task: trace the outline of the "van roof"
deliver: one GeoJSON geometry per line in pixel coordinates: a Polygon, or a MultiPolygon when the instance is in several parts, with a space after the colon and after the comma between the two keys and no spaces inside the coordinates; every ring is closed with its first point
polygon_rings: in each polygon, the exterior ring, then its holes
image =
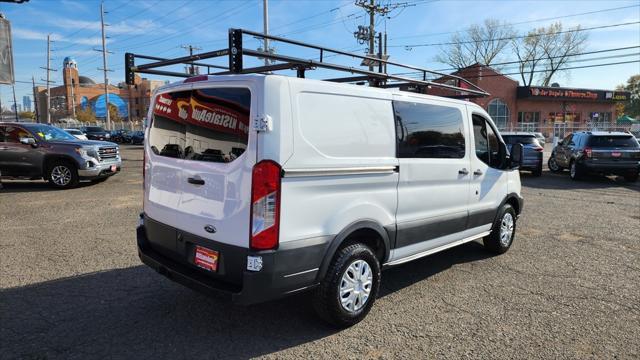
{"type": "Polygon", "coordinates": [[[178,81],[161,86],[156,89],[156,93],[160,93],[174,90],[178,91],[196,84],[218,83],[228,81],[238,81],[261,82],[268,78],[276,78],[284,81],[291,82],[297,81],[302,82],[313,82],[320,86],[325,86],[334,88],[339,87],[345,88],[346,91],[351,92],[356,89],[368,92],[377,92],[387,94],[399,94],[405,96],[436,100],[467,105],[482,108],[475,103],[465,100],[420,93],[402,91],[396,88],[386,88],[372,87],[350,83],[331,82],[319,79],[301,78],[276,74],[230,74],[226,75],[205,75],[197,76],[198,80],[182,81],[178,81]]]}

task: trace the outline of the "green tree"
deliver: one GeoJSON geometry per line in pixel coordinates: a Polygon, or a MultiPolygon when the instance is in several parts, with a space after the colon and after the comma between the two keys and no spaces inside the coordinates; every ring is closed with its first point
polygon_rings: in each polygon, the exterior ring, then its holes
{"type": "Polygon", "coordinates": [[[626,85],[624,85],[623,89],[631,93],[630,100],[624,103],[624,112],[628,115],[632,117],[636,118],[640,117],[640,74],[638,74],[630,77],[627,81],[626,85]]]}
{"type": "Polygon", "coordinates": [[[111,121],[120,122],[122,121],[122,118],[119,113],[117,106],[114,106],[116,105],[110,103],[109,106],[109,111],[110,119],[111,121]]]}
{"type": "Polygon", "coordinates": [[[76,110],[76,116],[77,120],[82,122],[85,123],[95,123],[96,121],[96,116],[92,109],[88,106],[83,109],[80,105],[76,110]]]}
{"type": "Polygon", "coordinates": [[[18,113],[18,117],[24,119],[35,119],[35,113],[30,111],[24,111],[18,113]]]}

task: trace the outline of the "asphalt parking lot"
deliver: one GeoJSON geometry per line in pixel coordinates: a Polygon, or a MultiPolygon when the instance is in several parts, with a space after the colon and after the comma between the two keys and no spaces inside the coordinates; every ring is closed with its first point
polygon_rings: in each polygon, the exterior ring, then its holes
{"type": "Polygon", "coordinates": [[[246,308],[231,305],[225,298],[209,298],[169,281],[141,264],[137,257],[134,232],[142,199],[141,177],[142,147],[124,147],[122,172],[104,182],[64,191],[51,190],[44,182],[8,181],[0,194],[0,358],[48,359],[127,358],[145,359],[218,358],[452,358],[639,358],[640,346],[640,182],[630,184],[613,177],[601,177],[573,183],[566,174],[545,173],[540,179],[523,174],[524,213],[519,222],[515,243],[507,254],[493,257],[474,242],[383,272],[381,294],[368,318],[351,329],[337,331],[318,322],[305,294],[246,308]]]}

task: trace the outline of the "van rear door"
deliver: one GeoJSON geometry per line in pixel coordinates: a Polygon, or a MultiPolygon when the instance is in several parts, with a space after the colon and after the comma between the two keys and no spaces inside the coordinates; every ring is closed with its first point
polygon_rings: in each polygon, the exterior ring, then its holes
{"type": "Polygon", "coordinates": [[[179,232],[183,232],[230,245],[249,247],[251,180],[252,168],[256,160],[255,134],[249,132],[249,121],[252,109],[252,93],[248,86],[230,86],[226,84],[219,86],[214,85],[203,87],[199,86],[185,92],[159,94],[156,104],[161,104],[159,110],[155,110],[148,141],[152,153],[151,182],[153,191],[153,184],[165,182],[172,187],[165,196],[151,197],[144,210],[153,219],[175,228],[179,232]],[[179,193],[179,197],[175,199],[175,193],[179,193]],[[172,180],[166,181],[167,176],[172,180]]]}

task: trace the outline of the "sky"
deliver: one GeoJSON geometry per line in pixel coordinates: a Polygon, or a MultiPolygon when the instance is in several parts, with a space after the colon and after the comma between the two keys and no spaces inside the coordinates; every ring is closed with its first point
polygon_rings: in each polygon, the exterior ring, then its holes
{"type": "MultiPolygon", "coordinates": [[[[376,16],[376,31],[387,31],[390,60],[436,70],[446,70],[449,66],[435,61],[435,57],[442,49],[441,43],[449,41],[454,33],[490,18],[511,23],[519,34],[560,21],[565,29],[610,26],[588,31],[587,52],[620,48],[640,45],[640,4],[637,0],[579,1],[540,1],[376,0],[383,4],[403,3],[409,5],[394,10],[385,17],[376,16]]],[[[179,57],[188,53],[181,45],[193,45],[207,52],[227,47],[227,30],[233,27],[259,31],[263,30],[263,0],[216,1],[204,0],[104,0],[105,20],[107,24],[107,50],[114,52],[108,56],[109,82],[114,85],[124,80],[124,52],[164,57],[179,57]]],[[[100,15],[100,0],[31,0],[23,4],[0,3],[0,11],[12,24],[17,101],[21,105],[23,95],[32,96],[32,75],[40,85],[44,85],[46,60],[47,34],[52,37],[51,67],[59,71],[52,72],[53,87],[62,84],[61,71],[63,59],[68,56],[75,58],[81,75],[88,76],[103,84],[102,54],[94,49],[101,48],[100,15]]],[[[366,46],[358,43],[353,34],[360,25],[368,25],[368,15],[351,0],[269,0],[268,8],[270,33],[335,49],[364,53],[366,46]]],[[[571,70],[553,79],[562,86],[601,89],[612,89],[640,71],[640,47],[575,57],[569,67],[625,62],[629,63],[571,70]]],[[[275,43],[276,53],[312,58],[319,56],[316,51],[302,50],[275,43]]],[[[13,101],[11,85],[0,85],[1,103],[6,109],[13,101]]],[[[346,75],[314,70],[307,77],[340,77],[346,75]]],[[[261,45],[255,38],[245,38],[245,47],[257,48],[261,45]]],[[[332,62],[357,65],[351,58],[333,57],[332,62]]],[[[508,50],[499,60],[505,62],[515,60],[515,55],[508,50]]],[[[150,75],[143,75],[151,79],[178,80],[150,75]]],[[[514,68],[504,68],[504,73],[512,73],[514,68]]],[[[174,66],[173,71],[184,71],[174,66]]],[[[219,60],[212,63],[225,64],[219,60]]]]}

